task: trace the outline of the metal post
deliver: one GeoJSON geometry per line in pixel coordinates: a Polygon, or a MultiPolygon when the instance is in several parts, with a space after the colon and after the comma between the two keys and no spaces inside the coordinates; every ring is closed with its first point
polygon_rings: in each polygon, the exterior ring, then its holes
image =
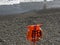
{"type": "Polygon", "coordinates": [[[42,8],[46,9],[46,4],[47,0],[44,0],[44,7],[42,8]]]}

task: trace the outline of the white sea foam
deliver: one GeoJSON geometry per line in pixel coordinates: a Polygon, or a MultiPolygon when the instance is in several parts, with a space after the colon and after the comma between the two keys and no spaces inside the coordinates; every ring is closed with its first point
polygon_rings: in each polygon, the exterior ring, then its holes
{"type": "MultiPolygon", "coordinates": [[[[40,1],[40,2],[45,0],[1,0],[0,1],[0,5],[8,5],[19,4],[21,2],[39,2],[40,1]]],[[[52,0],[46,0],[49,1],[54,1],[52,0]]]]}

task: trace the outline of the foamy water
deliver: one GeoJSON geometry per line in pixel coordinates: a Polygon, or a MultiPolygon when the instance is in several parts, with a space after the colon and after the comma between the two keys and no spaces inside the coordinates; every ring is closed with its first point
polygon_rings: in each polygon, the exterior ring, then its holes
{"type": "MultiPolygon", "coordinates": [[[[21,2],[40,2],[45,0],[0,0],[0,5],[8,5],[19,4],[21,2]]],[[[46,0],[49,1],[54,1],[52,0],[46,0]]]]}
{"type": "MultiPolygon", "coordinates": [[[[33,10],[38,10],[43,9],[44,5],[44,2],[33,2],[35,3],[31,2],[26,2],[28,3],[23,2],[23,0],[20,2],[19,1],[21,0],[16,0],[18,2],[14,3],[10,4],[12,3],[8,3],[6,1],[6,4],[3,3],[2,2],[5,0],[2,0],[3,1],[1,2],[1,0],[0,0],[1,3],[2,3],[2,4],[0,4],[1,5],[0,8],[0,15],[12,14],[21,13],[27,12],[33,10]],[[11,5],[14,4],[16,5],[11,5]]],[[[47,2],[46,5],[47,3],[47,8],[58,8],[59,7],[60,9],[60,0],[56,0],[56,1],[47,2]]],[[[16,1],[14,0],[6,0],[9,2],[11,1],[12,2],[16,1]]],[[[48,0],[48,1],[49,1],[50,0],[48,0]]]]}

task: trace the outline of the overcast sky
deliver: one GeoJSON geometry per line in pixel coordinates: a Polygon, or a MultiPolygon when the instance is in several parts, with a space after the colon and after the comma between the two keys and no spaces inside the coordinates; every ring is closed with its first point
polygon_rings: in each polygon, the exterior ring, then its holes
{"type": "MultiPolygon", "coordinates": [[[[13,4],[17,4],[21,2],[25,2],[23,1],[29,2],[30,0],[0,0],[0,5],[8,5],[13,4]]],[[[45,1],[43,0],[31,0],[33,1],[45,1]]],[[[51,0],[46,0],[49,1],[51,0]]]]}

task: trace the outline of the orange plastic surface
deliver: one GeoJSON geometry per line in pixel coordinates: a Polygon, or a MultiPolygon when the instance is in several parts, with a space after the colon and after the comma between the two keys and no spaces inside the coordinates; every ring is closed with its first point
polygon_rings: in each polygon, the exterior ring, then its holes
{"type": "Polygon", "coordinates": [[[26,27],[28,28],[27,35],[27,40],[34,42],[39,41],[42,37],[43,33],[42,35],[42,31],[41,26],[43,25],[38,24],[40,25],[30,25],[26,27]]]}

